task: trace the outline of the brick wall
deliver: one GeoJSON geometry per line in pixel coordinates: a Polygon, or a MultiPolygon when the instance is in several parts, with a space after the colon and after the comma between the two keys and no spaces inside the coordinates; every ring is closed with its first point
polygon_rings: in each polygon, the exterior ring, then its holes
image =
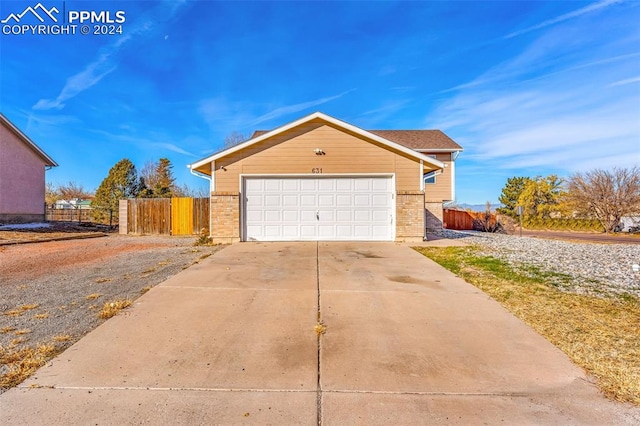
{"type": "Polygon", "coordinates": [[[231,243],[240,241],[240,204],[239,193],[235,192],[212,192],[211,197],[210,213],[211,219],[211,236],[214,243],[231,243]]]}
{"type": "Polygon", "coordinates": [[[398,191],[396,202],[396,241],[422,241],[424,237],[424,206],[424,193],[421,191],[398,191]]]}
{"type": "Polygon", "coordinates": [[[428,233],[439,231],[443,229],[443,209],[441,201],[429,201],[425,202],[426,216],[426,228],[428,233]]]}

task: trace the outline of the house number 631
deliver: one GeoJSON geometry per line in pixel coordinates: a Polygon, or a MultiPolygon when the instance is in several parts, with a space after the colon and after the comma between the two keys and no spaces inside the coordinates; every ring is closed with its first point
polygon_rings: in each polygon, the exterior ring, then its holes
{"type": "Polygon", "coordinates": [[[322,168],[312,168],[311,171],[314,174],[318,174],[322,173],[322,168]]]}

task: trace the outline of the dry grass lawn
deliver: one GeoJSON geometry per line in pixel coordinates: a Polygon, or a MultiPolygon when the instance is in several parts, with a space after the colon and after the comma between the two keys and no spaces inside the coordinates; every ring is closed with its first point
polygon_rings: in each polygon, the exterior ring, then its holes
{"type": "Polygon", "coordinates": [[[0,347],[0,363],[6,371],[0,377],[0,388],[10,388],[20,383],[35,372],[38,368],[45,364],[47,361],[58,353],[55,345],[51,344],[40,345],[35,348],[28,347],[18,348],[6,348],[0,347]]]}
{"type": "Polygon", "coordinates": [[[106,319],[110,318],[116,315],[120,311],[126,308],[132,304],[132,300],[126,299],[124,300],[118,300],[111,302],[105,303],[102,308],[98,315],[99,318],[106,319]]]}
{"type": "Polygon", "coordinates": [[[628,296],[616,298],[587,296],[560,291],[554,284],[571,278],[565,275],[552,273],[528,266],[516,267],[495,258],[478,254],[478,249],[471,247],[450,247],[446,248],[424,247],[415,249],[435,261],[485,292],[530,326],[569,356],[572,361],[597,379],[598,386],[609,398],[640,405],[640,299],[628,296]]]}

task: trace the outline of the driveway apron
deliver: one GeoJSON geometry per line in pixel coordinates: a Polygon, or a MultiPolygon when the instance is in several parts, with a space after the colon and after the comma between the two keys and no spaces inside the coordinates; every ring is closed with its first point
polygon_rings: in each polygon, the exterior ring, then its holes
{"type": "Polygon", "coordinates": [[[307,243],[247,243],[232,245],[164,282],[136,301],[135,306],[99,326],[17,388],[0,395],[0,424],[363,424],[619,424],[640,422],[639,411],[605,400],[580,370],[562,353],[480,291],[404,245],[389,243],[307,243]],[[327,331],[318,338],[313,328],[321,320],[327,331]]]}

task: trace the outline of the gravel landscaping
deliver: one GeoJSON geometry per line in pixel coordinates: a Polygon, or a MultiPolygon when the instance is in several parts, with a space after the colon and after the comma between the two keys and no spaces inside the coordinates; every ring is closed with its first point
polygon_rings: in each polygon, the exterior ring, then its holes
{"type": "Polygon", "coordinates": [[[543,270],[566,275],[572,279],[564,280],[559,277],[550,277],[558,281],[553,283],[565,290],[582,294],[605,295],[613,295],[628,294],[640,297],[640,272],[633,272],[633,264],[640,264],[640,245],[618,244],[578,243],[500,234],[491,234],[475,232],[445,230],[442,235],[447,238],[463,239],[466,243],[483,247],[484,254],[491,255],[519,266],[533,265],[543,270]]]}
{"type": "MultiPolygon", "coordinates": [[[[125,300],[133,300],[164,280],[217,251],[221,246],[194,246],[195,237],[146,236],[142,237],[110,235],[98,238],[0,246],[0,348],[6,352],[35,347],[42,344],[55,345],[56,352],[65,349],[104,321],[98,315],[104,305],[125,300]]],[[[0,363],[0,375],[7,372],[8,366],[0,363]]]]}

